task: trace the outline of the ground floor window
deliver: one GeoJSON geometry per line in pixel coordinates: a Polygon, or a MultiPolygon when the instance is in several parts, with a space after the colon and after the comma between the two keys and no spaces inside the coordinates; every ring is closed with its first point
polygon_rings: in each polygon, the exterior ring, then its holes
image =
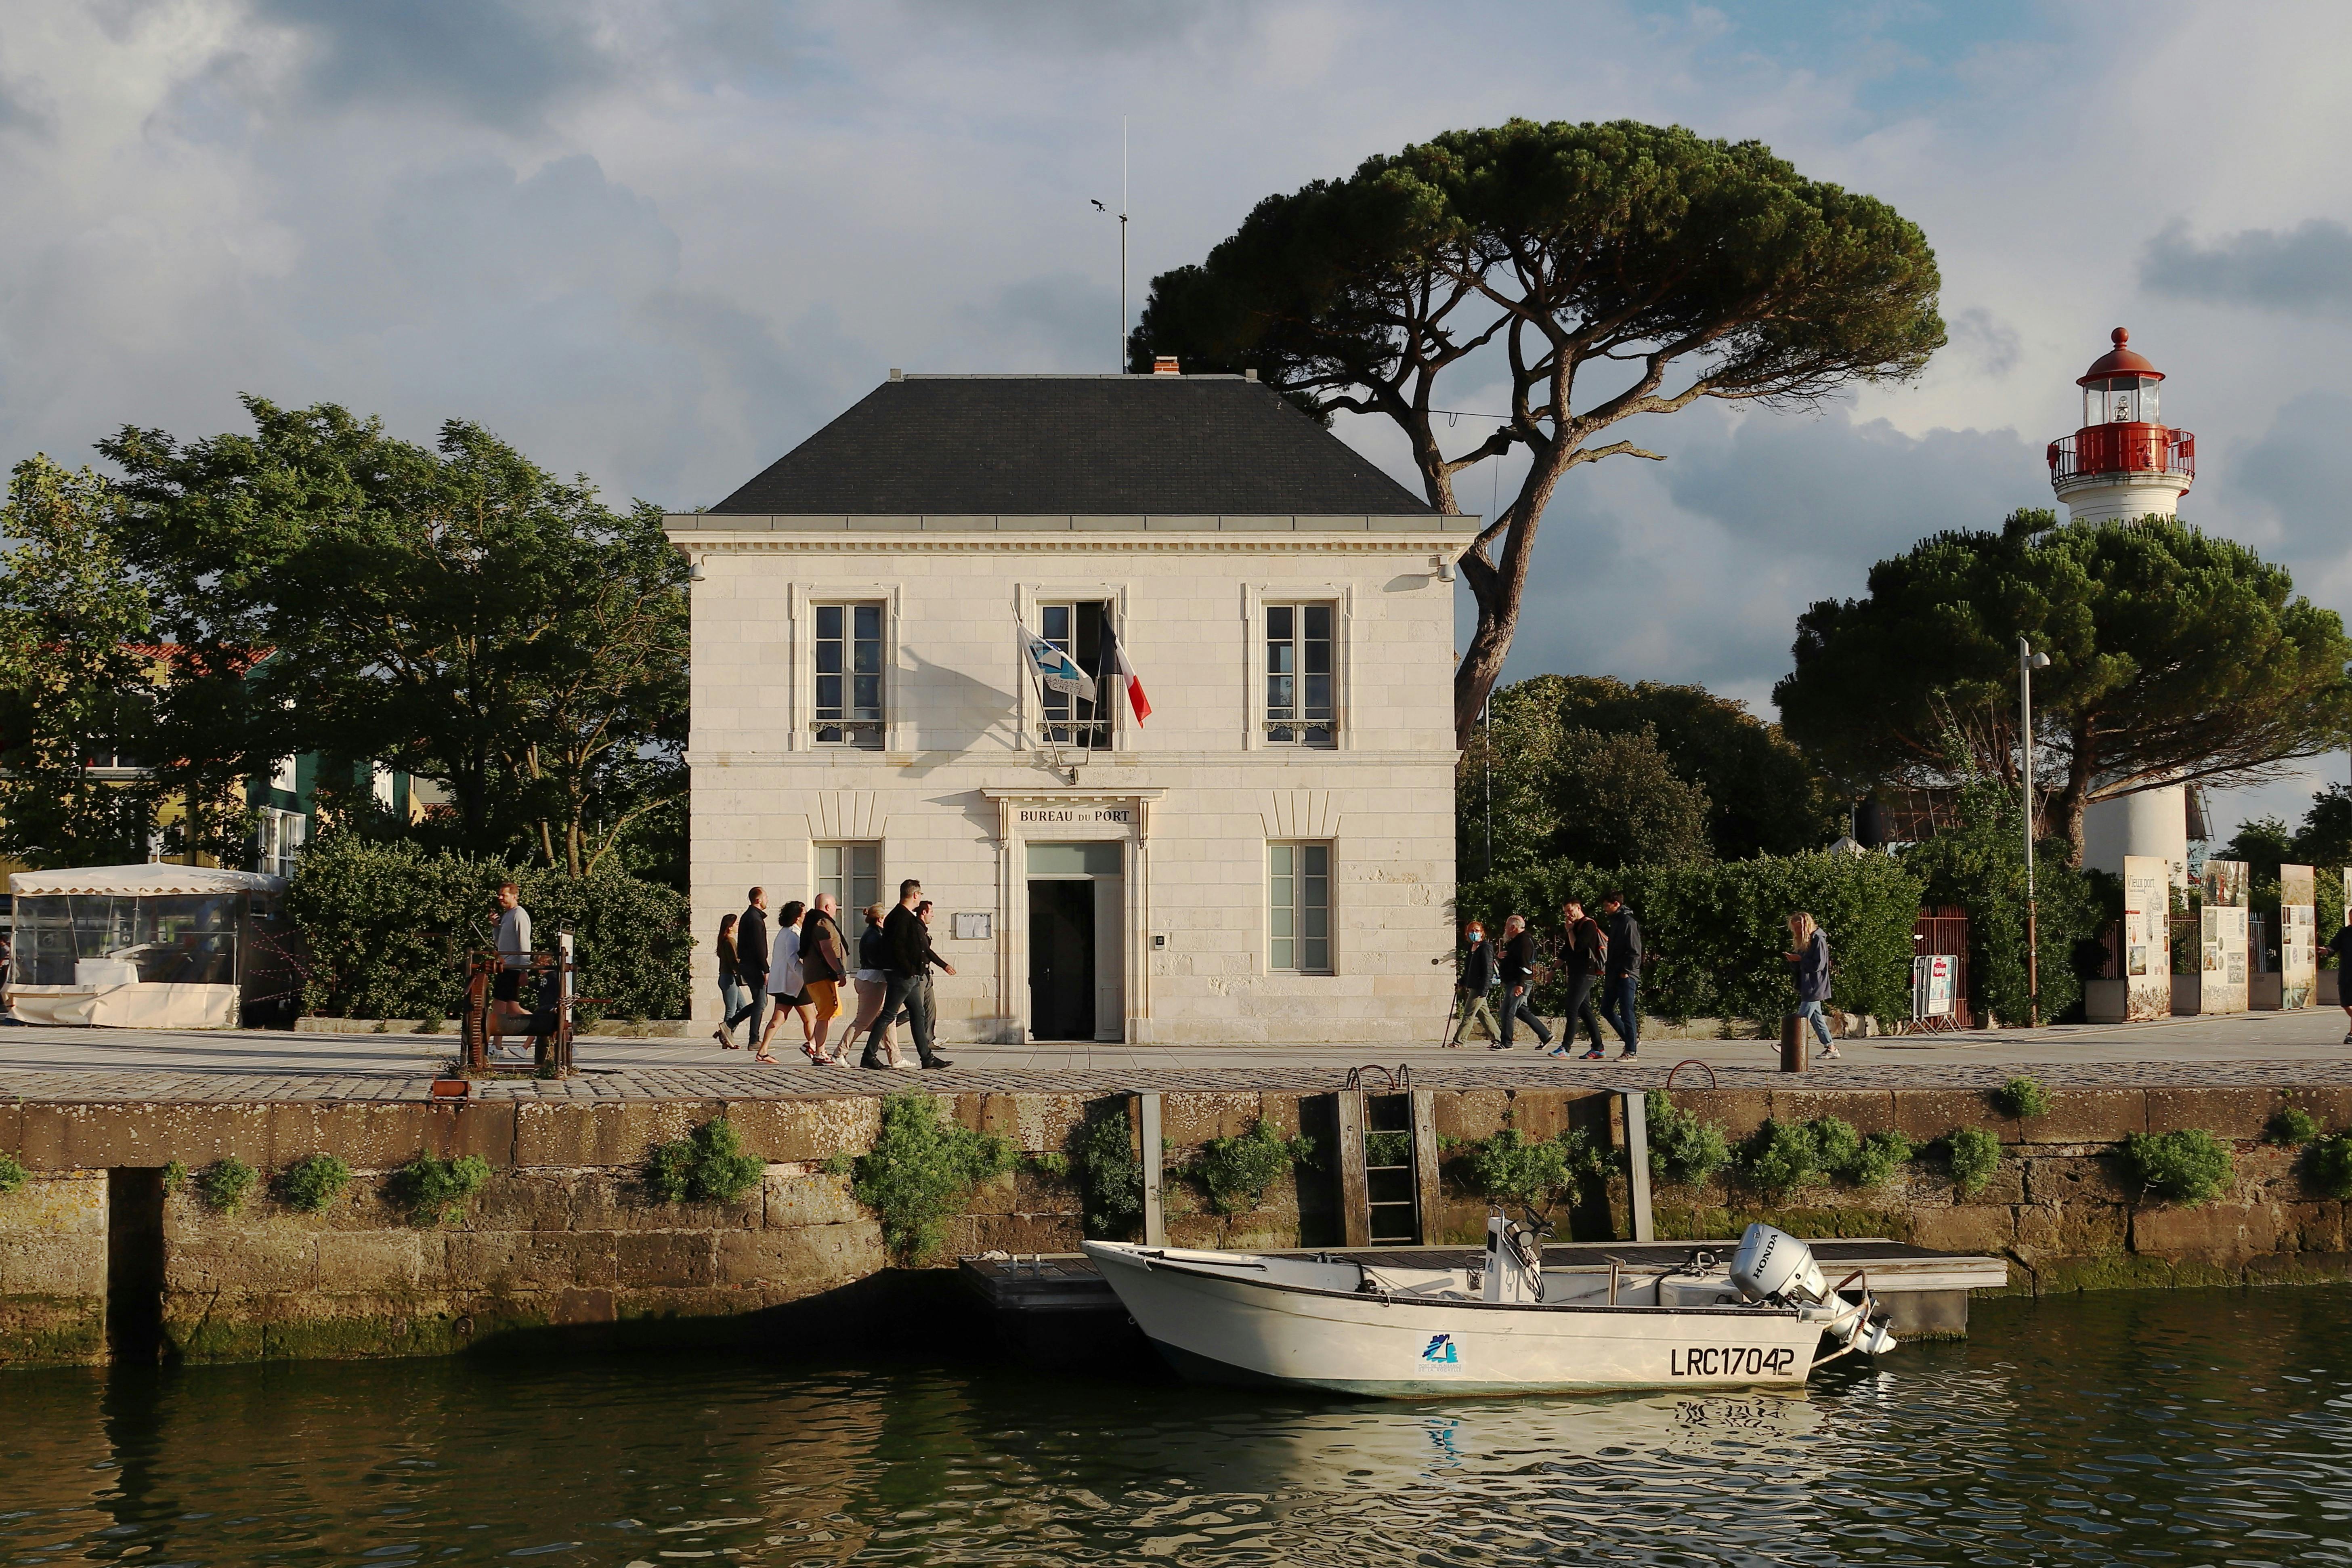
{"type": "Polygon", "coordinates": [[[301,813],[264,806],[257,814],[256,870],[288,878],[293,875],[305,840],[306,820],[301,813]]]}
{"type": "Polygon", "coordinates": [[[1269,845],[1269,967],[1271,971],[1312,973],[1330,973],[1330,845],[1322,843],[1282,842],[1269,845]]]}
{"type": "Polygon", "coordinates": [[[879,901],[879,844],[870,842],[818,844],[816,849],[815,891],[820,895],[832,894],[840,909],[857,912],[879,901]]]}

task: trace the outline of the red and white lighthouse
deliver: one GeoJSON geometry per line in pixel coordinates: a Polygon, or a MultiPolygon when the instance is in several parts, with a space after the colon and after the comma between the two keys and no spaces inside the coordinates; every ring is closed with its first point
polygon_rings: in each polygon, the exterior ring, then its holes
{"type": "Polygon", "coordinates": [[[2084,390],[2084,425],[2073,435],[2050,443],[2047,453],[2053,488],[2076,522],[2131,521],[2150,515],[2177,516],[2179,498],[2192,486],[2195,470],[2194,436],[2158,422],[2158,384],[2166,378],[2148,360],[2128,347],[2128,331],[2118,326],[2112,333],[2113,347],[2077,381],[2084,390]]]}

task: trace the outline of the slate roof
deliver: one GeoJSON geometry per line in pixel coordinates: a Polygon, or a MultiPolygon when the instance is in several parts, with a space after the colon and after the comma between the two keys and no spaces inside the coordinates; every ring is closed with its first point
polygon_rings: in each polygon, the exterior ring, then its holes
{"type": "Polygon", "coordinates": [[[711,514],[939,515],[1340,514],[1433,518],[1433,509],[1266,386],[1238,376],[910,376],[887,382],[710,510],[711,514]]]}

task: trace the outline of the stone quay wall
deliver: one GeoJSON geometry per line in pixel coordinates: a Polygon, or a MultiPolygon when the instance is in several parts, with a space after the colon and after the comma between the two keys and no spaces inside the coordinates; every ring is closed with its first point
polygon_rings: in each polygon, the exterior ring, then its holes
{"type": "MultiPolygon", "coordinates": [[[[1084,1206],[1074,1179],[1029,1161],[972,1193],[929,1269],[894,1267],[877,1223],[827,1161],[869,1151],[881,1123],[878,1099],[530,1102],[26,1103],[0,1109],[0,1144],[30,1172],[20,1189],[0,1195],[0,1366],[91,1363],[122,1352],[124,1314],[161,1300],[160,1348],[186,1360],[437,1354],[551,1335],[583,1342],[788,1336],[804,1321],[828,1334],[891,1322],[885,1298],[941,1284],[956,1255],[1075,1251],[1084,1206]],[[664,1204],[647,1191],[641,1173],[649,1150],[722,1114],[765,1167],[761,1183],[735,1204],[664,1204]],[[418,1152],[486,1160],[490,1179],[451,1224],[416,1224],[393,1195],[390,1174],[418,1152]],[[234,1154],[264,1178],[236,1214],[215,1213],[186,1182],[142,1219],[130,1210],[173,1162],[194,1172],[234,1154]],[[353,1167],[352,1182],[321,1214],[299,1213],[270,1194],[270,1177],[314,1153],[335,1153],[353,1167]]],[[[1982,1191],[1963,1196],[1932,1158],[1867,1191],[1820,1184],[1775,1203],[1717,1181],[1698,1191],[1660,1185],[1652,1201],[1660,1237],[1728,1237],[1757,1218],[1812,1237],[1874,1236],[2011,1260],[2012,1292],[2352,1279],[2344,1204],[2305,1188],[2294,1152],[2262,1142],[2282,1090],[2061,1088],[2050,1113],[2022,1123],[2001,1116],[1982,1090],[1678,1089],[1674,1100],[1738,1139],[1765,1120],[1841,1116],[1864,1133],[1890,1126],[1924,1141],[1962,1126],[1990,1129],[2002,1142],[1999,1169],[1982,1191]],[[2233,1190],[2204,1207],[2179,1208],[2137,1193],[2118,1153],[2124,1135],[2195,1127],[2231,1141],[2238,1162],[2233,1190]]],[[[1255,1090],[1161,1094],[1166,1236],[1176,1246],[1256,1248],[1347,1245],[1347,1096],[1255,1090]],[[1276,1181],[1253,1210],[1220,1216],[1184,1172],[1209,1139],[1247,1133],[1260,1121],[1316,1139],[1317,1159],[1276,1181]]],[[[1576,1127],[1622,1149],[1623,1100],[1602,1089],[1435,1089],[1413,1097],[1414,1141],[1436,1161],[1421,1192],[1427,1241],[1472,1244],[1482,1235],[1486,1205],[1457,1180],[1460,1145],[1509,1126],[1532,1138],[1576,1127]]],[[[971,1092],[940,1099],[945,1114],[1036,1157],[1066,1152],[1091,1117],[1139,1112],[1128,1098],[971,1092]]],[[[1575,1208],[1562,1232],[1585,1240],[1632,1235],[1626,1181],[1621,1173],[1575,1208]]],[[[2331,1127],[2352,1126],[2352,1088],[2293,1089],[2294,1101],[2331,1127]]]]}

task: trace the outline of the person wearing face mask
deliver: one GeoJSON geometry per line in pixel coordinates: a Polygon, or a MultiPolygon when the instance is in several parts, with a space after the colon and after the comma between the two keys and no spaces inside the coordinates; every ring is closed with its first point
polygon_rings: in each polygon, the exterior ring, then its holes
{"type": "Polygon", "coordinates": [[[1464,925],[1456,1001],[1456,1016],[1450,1036],[1444,1043],[1449,1048],[1459,1047],[1473,1020],[1481,1024],[1490,1043],[1500,1039],[1501,1030],[1493,1010],[1490,994],[1500,983],[1496,948],[1488,940],[1481,921],[1472,921],[1464,925]]]}

